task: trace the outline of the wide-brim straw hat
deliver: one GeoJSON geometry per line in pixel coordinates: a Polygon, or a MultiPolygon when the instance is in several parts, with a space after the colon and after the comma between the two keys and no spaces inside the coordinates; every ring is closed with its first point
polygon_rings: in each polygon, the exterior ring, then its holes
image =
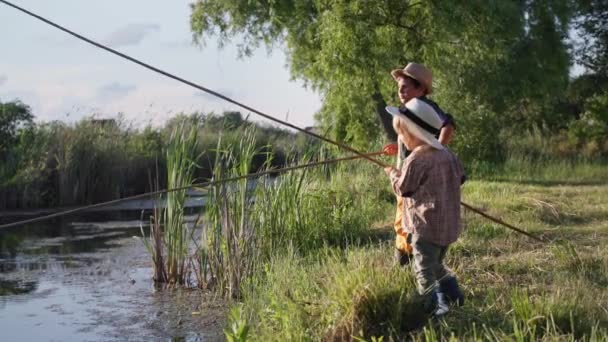
{"type": "Polygon", "coordinates": [[[416,80],[421,83],[421,85],[425,87],[427,94],[431,94],[433,90],[432,83],[432,72],[422,64],[414,63],[409,63],[402,69],[396,69],[390,72],[392,76],[396,81],[401,77],[408,76],[416,80]]]}
{"type": "Polygon", "coordinates": [[[436,137],[439,133],[443,125],[443,122],[441,118],[436,112],[434,108],[425,102],[417,98],[413,98],[404,105],[400,107],[387,106],[386,109],[388,113],[405,121],[408,131],[413,135],[434,148],[439,150],[444,149],[443,145],[438,141],[436,137]]]}

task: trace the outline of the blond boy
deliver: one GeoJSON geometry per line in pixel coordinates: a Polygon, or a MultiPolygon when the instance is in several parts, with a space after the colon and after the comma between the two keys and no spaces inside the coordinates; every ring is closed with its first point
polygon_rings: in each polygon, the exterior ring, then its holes
{"type": "Polygon", "coordinates": [[[402,217],[402,229],[408,233],[408,241],[412,246],[417,284],[419,293],[427,298],[426,303],[435,315],[447,314],[449,302],[463,304],[464,298],[459,288],[458,283],[452,271],[444,265],[443,261],[449,245],[456,241],[461,231],[460,206],[460,187],[465,179],[464,169],[458,157],[442,145],[436,138],[444,123],[434,107],[415,97],[399,108],[387,106],[387,110],[393,117],[393,126],[400,139],[411,153],[404,161],[401,170],[388,166],[385,171],[389,177],[395,194],[403,198],[402,217]]]}

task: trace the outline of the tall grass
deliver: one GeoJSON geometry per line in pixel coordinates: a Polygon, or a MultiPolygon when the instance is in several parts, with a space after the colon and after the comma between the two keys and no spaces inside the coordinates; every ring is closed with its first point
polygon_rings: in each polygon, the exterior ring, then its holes
{"type": "Polygon", "coordinates": [[[38,124],[30,134],[23,135],[18,145],[12,149],[10,165],[3,165],[0,177],[0,208],[22,208],[64,206],[94,203],[149,191],[148,176],[154,169],[155,163],[161,152],[160,136],[150,130],[136,131],[120,120],[101,122],[88,118],[71,125],[60,123],[38,124]]]}
{"type": "Polygon", "coordinates": [[[607,180],[606,173],[607,161],[600,159],[596,160],[583,158],[577,159],[571,159],[555,158],[550,156],[540,157],[535,157],[518,153],[510,153],[507,159],[502,164],[488,163],[481,161],[476,162],[466,165],[467,170],[472,179],[479,179],[495,181],[517,182],[527,184],[552,185],[565,184],[563,185],[574,184],[582,185],[597,184],[602,184],[607,180]]]}
{"type": "MultiPolygon", "coordinates": [[[[237,113],[229,113],[224,116],[211,114],[195,114],[189,115],[178,115],[159,128],[149,126],[142,128],[135,127],[120,117],[102,121],[90,116],[72,124],[57,122],[35,124],[31,130],[20,134],[18,143],[10,148],[0,162],[0,209],[13,209],[77,205],[95,203],[150,191],[149,177],[159,177],[161,188],[166,186],[165,161],[162,155],[175,127],[198,126],[198,154],[205,152],[205,156],[199,159],[195,174],[197,178],[206,179],[211,177],[215,157],[213,152],[218,140],[219,133],[231,118],[231,128],[225,130],[224,137],[239,138],[247,127],[256,126],[256,146],[273,152],[273,162],[275,166],[285,164],[285,153],[298,153],[305,150],[310,141],[301,135],[269,126],[248,122],[237,113]]],[[[267,162],[265,154],[258,154],[252,162],[257,168],[267,162]]]]}
{"type": "MultiPolygon", "coordinates": [[[[189,247],[192,236],[192,229],[184,221],[184,206],[187,195],[187,189],[167,193],[164,199],[165,204],[163,208],[155,208],[154,215],[151,219],[150,239],[144,238],[144,242],[152,257],[154,265],[154,280],[160,283],[183,284],[187,282],[189,259],[189,247]]],[[[167,185],[169,189],[189,187],[194,181],[195,161],[199,158],[196,154],[197,148],[197,126],[189,127],[177,126],[170,139],[166,152],[167,177],[167,185]]],[[[159,197],[159,203],[163,200],[159,197]]]]}
{"type": "Polygon", "coordinates": [[[302,341],[351,341],[358,337],[364,340],[371,337],[384,335],[396,338],[411,330],[422,326],[429,317],[422,311],[422,305],[414,297],[416,287],[412,273],[395,267],[390,253],[385,252],[386,244],[357,247],[350,246],[346,249],[334,248],[323,248],[305,257],[295,254],[276,256],[268,265],[265,272],[255,277],[249,284],[244,294],[244,304],[241,320],[247,322],[254,340],[275,341],[283,340],[302,341]]]}
{"type": "MultiPolygon", "coordinates": [[[[221,183],[213,186],[209,192],[208,203],[205,209],[205,219],[203,232],[201,240],[200,261],[200,279],[207,287],[211,286],[226,297],[234,298],[240,296],[240,289],[242,282],[254,272],[259,265],[259,257],[261,250],[259,245],[258,226],[251,219],[254,198],[251,198],[251,187],[254,183],[248,179],[242,179],[235,182],[221,183]]],[[[230,146],[226,149],[222,148],[221,139],[218,143],[216,163],[214,170],[214,181],[248,174],[251,163],[257,152],[253,139],[253,130],[248,130],[236,146],[230,146]]]]}
{"type": "MultiPolygon", "coordinates": [[[[184,222],[184,205],[186,198],[187,190],[168,192],[166,199],[166,209],[163,216],[166,248],[167,254],[167,281],[171,283],[185,283],[185,276],[186,259],[188,254],[189,231],[184,222]]],[[[168,176],[167,185],[169,189],[186,187],[193,184],[196,164],[198,147],[197,134],[197,126],[187,128],[183,127],[173,132],[167,151],[167,170],[168,176]]]]}
{"type": "MultiPolygon", "coordinates": [[[[325,246],[355,244],[371,237],[367,229],[383,212],[379,198],[386,194],[375,187],[361,174],[348,175],[347,168],[339,166],[332,170],[324,169],[297,171],[275,177],[264,177],[255,181],[243,180],[234,183],[220,184],[213,187],[207,204],[201,247],[201,280],[227,297],[239,298],[244,284],[272,258],[289,250],[302,255],[309,254],[325,246]],[[362,200],[358,195],[361,185],[371,192],[369,199],[362,200]]],[[[231,145],[218,147],[219,154],[214,172],[217,180],[243,175],[249,172],[250,162],[259,151],[255,149],[254,131],[250,131],[231,145]]],[[[305,158],[296,162],[303,163],[309,160],[305,158]]]]}

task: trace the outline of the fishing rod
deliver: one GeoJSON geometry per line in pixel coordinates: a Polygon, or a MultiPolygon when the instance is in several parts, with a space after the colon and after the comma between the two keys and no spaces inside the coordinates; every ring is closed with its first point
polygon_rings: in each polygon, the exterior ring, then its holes
{"type": "Polygon", "coordinates": [[[197,187],[207,187],[240,180],[261,177],[267,175],[284,173],[290,171],[318,166],[331,164],[344,161],[349,161],[383,154],[383,151],[365,153],[363,156],[357,155],[332,159],[291,166],[277,169],[270,169],[260,172],[244,175],[193,184],[188,186],[179,187],[170,189],[166,189],[140,194],[118,199],[62,211],[55,213],[2,225],[0,225],[0,229],[9,228],[25,224],[34,223],[58,217],[116,204],[132,200],[150,197],[167,193],[186,190],[197,187]]]}
{"type": "MultiPolygon", "coordinates": [[[[142,61],[111,48],[68,29],[52,21],[5,0],[0,0],[0,2],[39,20],[68,34],[90,44],[155,72],[224,100],[237,106],[247,110],[276,123],[286,126],[310,136],[334,145],[353,153],[375,164],[384,168],[390,166],[347,145],[320,135],[269,115],[247,105],[232,99],[220,93],[180,77],[146,63],[142,61]]],[[[513,229],[511,225],[507,225],[501,220],[484,213],[482,216],[487,218],[510,229],[513,229]]],[[[460,204],[468,208],[474,208],[471,206],[462,202],[460,204]]],[[[474,212],[478,213],[483,212],[479,209],[475,209],[474,212]]],[[[521,233],[523,230],[517,228],[516,232],[521,233]]],[[[542,241],[538,238],[534,237],[535,240],[542,241]]],[[[527,233],[526,236],[532,236],[527,233]]],[[[141,194],[144,196],[149,194],[141,194]]]]}

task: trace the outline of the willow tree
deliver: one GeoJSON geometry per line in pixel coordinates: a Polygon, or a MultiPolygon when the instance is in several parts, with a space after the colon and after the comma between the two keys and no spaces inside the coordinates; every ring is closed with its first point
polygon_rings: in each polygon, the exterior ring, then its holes
{"type": "Polygon", "coordinates": [[[604,80],[608,80],[608,1],[604,0],[579,0],[577,3],[577,10],[578,18],[576,26],[582,37],[582,44],[580,44],[578,51],[578,61],[590,71],[604,80]]]}
{"type": "Polygon", "coordinates": [[[30,107],[18,101],[13,101],[4,103],[0,102],[0,162],[2,162],[6,153],[18,143],[19,138],[19,134],[22,129],[31,128],[33,124],[33,117],[30,107]]]}
{"type": "MultiPolygon", "coordinates": [[[[543,0],[513,1],[493,0],[417,1],[395,0],[298,0],[254,1],[228,0],[200,0],[192,4],[191,25],[195,41],[203,45],[211,35],[218,35],[220,45],[236,39],[243,57],[264,44],[268,48],[281,48],[285,50],[292,77],[303,81],[323,96],[323,107],[316,117],[336,138],[363,148],[377,138],[382,124],[389,139],[395,138],[384,110],[385,104],[396,102],[395,86],[389,74],[390,69],[402,67],[409,61],[422,62],[434,70],[437,99],[449,105],[466,104],[455,108],[474,122],[475,115],[469,114],[485,107],[490,113],[505,109],[512,99],[521,98],[527,90],[521,77],[528,74],[530,70],[522,70],[518,76],[511,66],[518,67],[513,58],[524,52],[522,44],[526,37],[534,41],[532,32],[540,15],[534,9],[547,9],[548,16],[555,18],[563,13],[556,10],[567,0],[543,0]]],[[[553,58],[542,51],[542,58],[553,58]]],[[[527,48],[536,48],[531,43],[527,48]]]]}

